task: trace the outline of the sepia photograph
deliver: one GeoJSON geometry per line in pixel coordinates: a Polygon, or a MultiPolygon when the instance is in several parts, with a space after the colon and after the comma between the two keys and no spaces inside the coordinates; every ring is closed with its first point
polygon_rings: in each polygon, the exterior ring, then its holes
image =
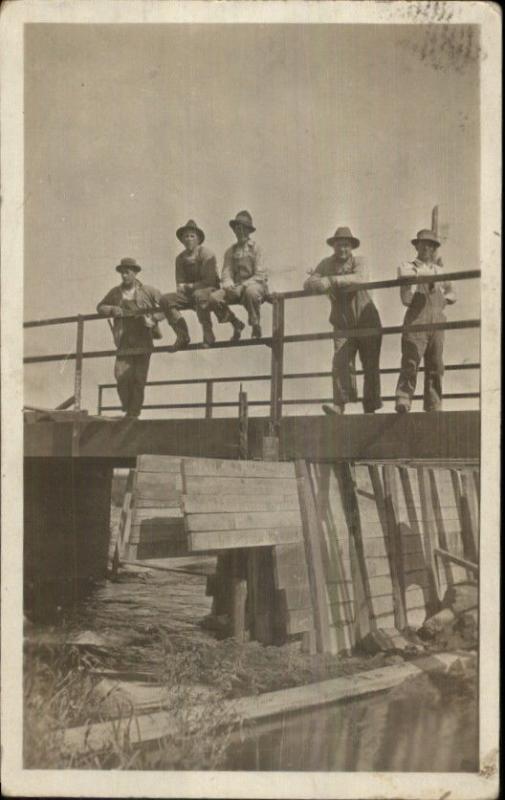
{"type": "Polygon", "coordinates": [[[135,1],[4,3],[0,16],[2,48],[2,732],[4,785],[9,796],[408,798],[493,798],[498,796],[500,273],[500,9],[486,2],[140,2],[135,1]]]}

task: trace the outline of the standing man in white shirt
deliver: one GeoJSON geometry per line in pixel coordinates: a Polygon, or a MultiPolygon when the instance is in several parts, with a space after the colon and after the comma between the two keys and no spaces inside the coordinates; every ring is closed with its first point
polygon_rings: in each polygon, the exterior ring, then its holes
{"type": "MultiPolygon", "coordinates": [[[[433,283],[400,286],[401,301],[408,308],[404,320],[404,329],[401,342],[402,352],[401,368],[396,391],[396,411],[401,414],[409,411],[416,386],[417,374],[421,360],[424,358],[424,411],[440,411],[442,404],[442,379],[444,371],[443,356],[444,330],[409,331],[408,327],[412,325],[445,322],[444,308],[446,304],[453,304],[456,300],[450,282],[442,281],[433,283]]],[[[432,230],[422,229],[412,241],[418,255],[413,261],[402,264],[398,270],[398,277],[435,275],[440,274],[442,267],[441,259],[436,257],[440,242],[436,234],[432,230]]]]}

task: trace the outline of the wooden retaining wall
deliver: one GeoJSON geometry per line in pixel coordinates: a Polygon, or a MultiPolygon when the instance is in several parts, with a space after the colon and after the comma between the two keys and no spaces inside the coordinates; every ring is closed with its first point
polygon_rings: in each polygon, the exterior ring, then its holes
{"type": "Polygon", "coordinates": [[[478,544],[478,470],[474,467],[449,468],[369,463],[314,464],[310,464],[310,475],[323,535],[324,584],[330,621],[332,652],[352,647],[369,632],[379,628],[419,627],[427,617],[436,611],[449,584],[475,578],[467,569],[436,558],[433,550],[440,548],[477,564],[478,544]]]}
{"type": "Polygon", "coordinates": [[[478,558],[479,474],[476,465],[439,466],[388,462],[271,462],[181,458],[169,456],[139,456],[136,470],[130,472],[123,511],[120,541],[121,553],[127,560],[198,553],[229,553],[220,568],[231,575],[221,575],[209,582],[211,593],[241,581],[255,622],[250,625],[257,638],[268,643],[274,636],[309,635],[313,650],[335,653],[352,648],[367,634],[379,628],[403,630],[406,626],[417,628],[438,609],[448,585],[475,577],[464,568],[435,556],[438,548],[477,564],[478,558]],[[231,554],[243,552],[241,565],[231,554]]]}

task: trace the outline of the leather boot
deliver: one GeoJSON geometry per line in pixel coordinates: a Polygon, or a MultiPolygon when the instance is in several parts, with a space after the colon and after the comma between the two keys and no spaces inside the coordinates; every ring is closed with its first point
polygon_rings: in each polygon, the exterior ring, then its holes
{"type": "Polygon", "coordinates": [[[176,332],[176,340],[174,344],[174,350],[180,350],[184,349],[190,344],[190,338],[188,328],[185,320],[181,318],[177,322],[174,327],[176,332]]]}
{"type": "Polygon", "coordinates": [[[204,347],[208,348],[215,343],[215,336],[212,328],[212,324],[209,322],[202,324],[203,336],[203,343],[204,347]]]}
{"type": "Polygon", "coordinates": [[[233,333],[231,337],[231,341],[236,341],[240,340],[242,331],[244,330],[245,324],[238,319],[234,314],[233,317],[230,321],[233,327],[233,333]]]}
{"type": "Polygon", "coordinates": [[[322,408],[325,413],[329,415],[340,415],[344,413],[345,407],[343,404],[332,404],[334,405],[327,404],[323,404],[322,408]]]}

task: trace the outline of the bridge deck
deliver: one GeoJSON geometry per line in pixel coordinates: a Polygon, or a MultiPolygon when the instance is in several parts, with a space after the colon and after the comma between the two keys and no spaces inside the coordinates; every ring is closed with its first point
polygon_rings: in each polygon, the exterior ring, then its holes
{"type": "MultiPolygon", "coordinates": [[[[480,411],[447,411],[434,413],[384,414],[370,415],[358,414],[332,418],[324,416],[292,416],[283,418],[280,427],[280,455],[281,459],[336,460],[378,459],[407,460],[430,459],[442,461],[456,459],[478,459],[480,450],[480,411]]],[[[239,424],[237,418],[137,420],[104,420],[83,417],[79,423],[77,447],[72,448],[74,425],[69,421],[40,421],[25,425],[25,457],[71,457],[73,453],[82,458],[105,459],[117,465],[127,464],[139,454],[150,454],[221,458],[239,458],[239,424]]],[[[268,417],[249,418],[249,458],[262,457],[262,439],[268,432],[268,417]]]]}

